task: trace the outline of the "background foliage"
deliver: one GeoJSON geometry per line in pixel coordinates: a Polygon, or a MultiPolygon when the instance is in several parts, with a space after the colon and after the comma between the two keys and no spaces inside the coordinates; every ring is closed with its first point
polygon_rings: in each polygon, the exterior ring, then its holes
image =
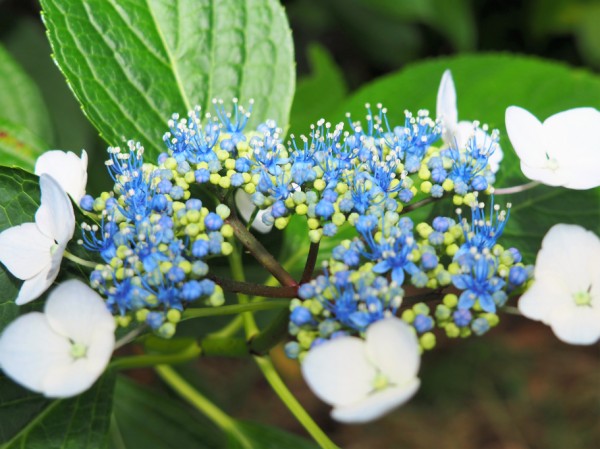
{"type": "MultiPolygon", "coordinates": [[[[294,57],[281,7],[274,1],[251,0],[246,11],[235,7],[236,2],[179,2],[184,16],[178,27],[172,9],[152,0],[146,8],[135,2],[42,0],[56,57],[89,121],[49,56],[50,49],[35,1],[0,0],[0,162],[31,169],[36,156],[46,149],[87,150],[91,157],[90,167],[101,167],[106,143],[119,144],[123,137],[139,139],[156,155],[168,115],[197,103],[205,106],[212,96],[256,98],[256,120],[273,117],[295,134],[306,132],[310,123],[323,116],[332,121],[343,120],[345,111],[362,118],[364,102],[384,102],[393,117],[400,117],[404,109],[432,108],[442,70],[451,67],[457,84],[460,119],[481,119],[503,131],[503,111],[510,103],[523,106],[543,118],[562,109],[584,105],[600,107],[600,78],[592,72],[600,67],[600,7],[594,0],[477,0],[296,0],[283,2],[293,33],[298,80],[292,103],[294,57]],[[212,5],[217,9],[207,10],[208,24],[185,23],[186,12],[212,5]],[[224,63],[219,73],[204,56],[208,53],[224,63]],[[525,53],[536,58],[503,54],[477,55],[488,51],[525,53]]],[[[370,426],[345,427],[328,420],[327,409],[304,388],[295,362],[289,362],[277,348],[272,355],[299,397],[340,445],[351,448],[528,448],[585,449],[600,446],[598,428],[600,385],[597,350],[563,346],[544,328],[517,318],[507,320],[486,339],[444,344],[424,360],[422,389],[417,398],[398,412],[370,426]]],[[[0,379],[0,444],[8,442],[6,447],[102,447],[105,430],[110,426],[109,445],[114,448],[224,447],[224,435],[165,391],[150,371],[135,371],[117,380],[111,415],[110,393],[116,384],[111,373],[80,399],[48,402],[17,388],[5,378],[0,379]],[[159,435],[146,434],[150,422],[162,427],[159,435]]],[[[178,370],[193,384],[237,418],[279,426],[293,433],[303,433],[246,360],[202,360],[178,370]]],[[[555,221],[576,221],[600,232],[600,193],[538,189],[513,199],[515,205],[506,236],[532,260],[541,236],[555,221]]],[[[37,185],[26,175],[11,179],[3,171],[0,176],[0,229],[30,220],[37,203],[37,185]]],[[[239,429],[259,447],[312,447],[311,443],[271,427],[239,421],[239,429]]],[[[267,242],[295,270],[303,265],[299,224],[267,242]]],[[[16,291],[15,280],[0,269],[0,328],[18,313],[10,299],[16,291]]],[[[506,137],[501,141],[506,157],[500,187],[524,181],[506,137]]],[[[216,320],[181,326],[183,335],[203,336],[226,321],[216,320]]],[[[96,194],[107,186],[107,175],[91,170],[89,191],[96,194]]],[[[249,266],[249,274],[259,278],[261,272],[249,266]]]]}

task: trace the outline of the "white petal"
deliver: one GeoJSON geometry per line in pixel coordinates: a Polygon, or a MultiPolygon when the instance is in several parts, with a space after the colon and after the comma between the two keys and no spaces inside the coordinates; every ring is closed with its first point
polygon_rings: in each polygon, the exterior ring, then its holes
{"type": "MultiPolygon", "coordinates": [[[[247,222],[251,217],[256,207],[252,201],[250,195],[241,189],[238,189],[235,194],[235,203],[243,219],[247,222]]],[[[257,214],[255,219],[252,224],[252,228],[261,233],[266,233],[270,232],[273,226],[264,224],[262,218],[265,213],[270,210],[270,208],[266,210],[260,210],[257,214]]]]}
{"type": "Polygon", "coordinates": [[[369,326],[366,332],[366,349],[369,360],[396,386],[402,386],[413,381],[418,372],[420,364],[420,356],[418,340],[412,328],[399,318],[392,317],[377,322],[369,326]]]}
{"type": "Polygon", "coordinates": [[[556,336],[561,340],[569,344],[584,345],[590,345],[596,343],[600,338],[600,309],[583,306],[578,306],[574,303],[566,305],[562,308],[553,311],[551,326],[556,336]]]}
{"type": "Polygon", "coordinates": [[[58,274],[59,269],[54,269],[50,266],[33,277],[24,281],[17,297],[14,302],[18,305],[23,305],[37,298],[51,286],[58,274]]]}
{"type": "Polygon", "coordinates": [[[598,130],[600,126],[600,112],[593,108],[576,108],[561,112],[550,117],[544,122],[544,133],[546,137],[549,156],[557,160],[559,168],[567,179],[564,184],[567,187],[577,189],[587,189],[600,185],[600,143],[598,139],[598,130]]]}
{"type": "Polygon", "coordinates": [[[436,115],[438,119],[441,119],[444,129],[443,139],[448,144],[453,144],[454,133],[458,122],[457,101],[456,92],[452,76],[450,70],[446,70],[443,75],[440,84],[437,95],[436,115]]]}
{"type": "Polygon", "coordinates": [[[542,278],[555,279],[567,285],[569,290],[573,293],[588,290],[593,278],[598,272],[600,264],[600,240],[593,232],[588,231],[579,225],[559,224],[552,227],[545,236],[542,242],[542,247],[537,256],[535,270],[535,277],[542,278]]]}
{"type": "Polygon", "coordinates": [[[59,285],[50,293],[45,308],[47,319],[54,331],[78,343],[88,346],[92,343],[93,336],[100,332],[110,335],[114,335],[115,325],[114,318],[107,308],[105,303],[99,295],[87,285],[78,280],[69,280],[59,285]]]}
{"type": "Polygon", "coordinates": [[[543,137],[543,127],[541,122],[529,112],[522,108],[515,106],[511,106],[507,108],[505,115],[505,123],[509,139],[522,164],[532,167],[544,167],[547,161],[545,145],[543,137]]]}
{"type": "Polygon", "coordinates": [[[38,312],[33,312],[19,317],[6,328],[0,339],[0,364],[6,375],[18,383],[33,391],[43,392],[43,380],[46,373],[55,368],[70,363],[70,344],[68,340],[58,335],[50,328],[44,315],[38,312]]]}
{"type": "Polygon", "coordinates": [[[80,159],[74,152],[66,152],[58,150],[52,150],[44,153],[37,159],[35,167],[35,174],[39,175],[43,174],[47,174],[53,177],[58,183],[74,200],[78,204],[85,193],[87,178],[87,166],[88,160],[86,151],[82,151],[82,155],[80,159]]]}
{"type": "Polygon", "coordinates": [[[26,223],[21,225],[9,228],[0,233],[0,260],[13,275],[20,279],[29,279],[50,266],[51,262],[51,255],[50,251],[55,242],[52,239],[41,232],[35,223],[26,223]]]}
{"type": "Polygon", "coordinates": [[[420,380],[416,378],[409,383],[401,387],[388,388],[374,393],[360,402],[346,406],[334,408],[331,413],[332,418],[345,423],[365,423],[376,419],[384,415],[409,400],[416,392],[420,385],[420,380]]]}
{"type": "Polygon", "coordinates": [[[537,181],[550,186],[563,186],[568,180],[568,178],[564,172],[565,171],[559,169],[553,170],[544,165],[545,166],[531,166],[522,161],[520,163],[521,169],[524,175],[530,180],[537,181]]]}
{"type": "Polygon", "coordinates": [[[58,366],[46,373],[43,382],[43,394],[48,397],[59,398],[71,397],[79,394],[90,388],[101,375],[103,372],[106,364],[99,370],[95,367],[90,366],[87,359],[81,358],[76,360],[72,360],[69,364],[58,366]]]}
{"type": "Polygon", "coordinates": [[[545,324],[549,324],[551,315],[553,310],[572,300],[570,293],[565,285],[557,282],[556,278],[549,278],[545,277],[536,279],[531,287],[519,298],[518,307],[522,315],[530,319],[544,322],[545,324]]]}
{"type": "Polygon", "coordinates": [[[40,177],[41,201],[41,205],[37,212],[35,217],[36,223],[41,231],[61,244],[66,244],[72,237],[74,233],[75,221],[72,205],[70,200],[64,191],[56,181],[48,175],[42,174],[40,177]]]}
{"type": "Polygon", "coordinates": [[[324,343],[309,351],[302,363],[302,373],[306,382],[315,394],[324,401],[335,406],[344,406],[363,400],[372,389],[372,384],[376,375],[376,370],[369,362],[366,357],[364,340],[354,337],[340,337],[324,343]]]}
{"type": "Polygon", "coordinates": [[[500,146],[498,145],[497,145],[495,150],[489,158],[488,161],[489,166],[490,164],[490,168],[493,173],[497,173],[500,167],[500,163],[503,159],[503,152],[500,146]]]}

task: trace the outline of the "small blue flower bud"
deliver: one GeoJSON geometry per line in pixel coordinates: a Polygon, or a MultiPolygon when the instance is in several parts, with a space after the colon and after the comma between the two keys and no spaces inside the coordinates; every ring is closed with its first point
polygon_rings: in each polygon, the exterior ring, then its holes
{"type": "Polygon", "coordinates": [[[291,321],[298,326],[302,326],[310,323],[314,320],[311,313],[306,307],[298,306],[291,311],[290,318],[291,321]]]}
{"type": "Polygon", "coordinates": [[[79,204],[82,209],[86,211],[92,211],[93,207],[94,199],[92,196],[88,195],[84,195],[81,199],[79,204]]]}
{"type": "Polygon", "coordinates": [[[236,160],[235,165],[235,169],[237,172],[244,173],[249,171],[251,167],[251,161],[246,158],[240,158],[236,160]]]}
{"type": "Polygon", "coordinates": [[[164,317],[162,313],[156,312],[149,312],[146,317],[146,322],[151,328],[155,330],[159,328],[163,323],[164,321],[164,317]]]}
{"type": "Polygon", "coordinates": [[[470,311],[466,309],[459,309],[454,312],[453,317],[455,324],[459,327],[463,327],[468,326],[471,321],[472,317],[472,315],[470,311]]]}
{"type": "Polygon", "coordinates": [[[186,282],[183,286],[181,292],[181,296],[184,300],[189,302],[197,300],[202,294],[202,289],[198,281],[192,280],[193,281],[186,282]]]}
{"type": "Polygon", "coordinates": [[[208,279],[203,279],[203,280],[199,282],[202,291],[202,295],[207,296],[209,296],[213,294],[215,290],[215,283],[212,281],[208,279]]]}
{"type": "Polygon", "coordinates": [[[307,283],[301,285],[298,290],[298,294],[300,298],[305,299],[310,299],[314,297],[315,295],[315,289],[313,285],[307,283]]]}
{"type": "Polygon", "coordinates": [[[208,182],[210,179],[210,173],[208,169],[202,168],[203,169],[199,169],[194,172],[196,182],[201,184],[204,183],[208,182]]]}
{"type": "Polygon", "coordinates": [[[207,230],[212,231],[216,231],[220,230],[223,225],[223,220],[218,214],[211,212],[205,217],[204,222],[207,230]]]}
{"type": "Polygon", "coordinates": [[[426,270],[431,270],[437,267],[438,263],[438,259],[436,255],[432,253],[426,252],[421,257],[421,261],[422,267],[426,270]]]}
{"type": "Polygon", "coordinates": [[[358,252],[353,250],[347,250],[344,254],[343,259],[342,259],[344,263],[350,267],[353,267],[358,265],[360,261],[360,256],[358,252]]]}
{"type": "Polygon", "coordinates": [[[433,319],[429,316],[421,314],[417,314],[413,322],[413,326],[414,326],[418,333],[423,333],[428,331],[432,329],[434,325],[433,319]]]}
{"type": "Polygon", "coordinates": [[[284,347],[284,350],[287,357],[291,359],[296,359],[300,353],[301,349],[301,348],[298,342],[294,341],[289,341],[291,342],[286,343],[284,347]]]}
{"type": "Polygon", "coordinates": [[[184,194],[184,191],[182,187],[178,186],[173,186],[169,193],[169,194],[174,200],[178,200],[183,198],[184,194]]]}
{"type": "Polygon", "coordinates": [[[199,211],[202,207],[202,201],[198,199],[193,198],[186,201],[186,209],[189,210],[194,210],[199,211]]]}
{"type": "Polygon", "coordinates": [[[161,212],[167,209],[168,204],[168,200],[165,196],[161,194],[158,194],[153,197],[151,205],[152,209],[157,212],[161,212]]]}
{"type": "Polygon", "coordinates": [[[283,216],[287,213],[287,209],[283,201],[279,200],[281,201],[276,201],[272,206],[271,212],[274,218],[278,218],[283,216]]]}
{"type": "Polygon", "coordinates": [[[332,203],[326,200],[322,200],[317,203],[317,204],[315,208],[315,213],[319,216],[328,219],[334,214],[335,210],[332,203]]]}
{"type": "Polygon", "coordinates": [[[475,334],[480,336],[487,332],[490,328],[490,326],[489,321],[482,317],[479,317],[474,320],[471,325],[471,328],[475,334]]]}
{"type": "Polygon", "coordinates": [[[192,248],[192,255],[197,258],[201,258],[206,257],[209,253],[209,242],[205,240],[198,240],[193,243],[192,248]]]}
{"type": "Polygon", "coordinates": [[[450,223],[448,219],[449,218],[439,216],[435,217],[432,223],[432,227],[437,231],[442,233],[447,231],[449,229],[450,223]]]}
{"type": "Polygon", "coordinates": [[[521,266],[514,266],[510,268],[508,279],[510,283],[516,286],[520,286],[527,280],[528,276],[527,270],[521,266]]]}
{"type": "Polygon", "coordinates": [[[167,274],[167,278],[171,281],[176,283],[179,282],[183,281],[185,278],[185,273],[180,267],[176,266],[170,268],[167,274]]]}
{"type": "Polygon", "coordinates": [[[408,203],[413,199],[414,195],[412,191],[408,189],[404,189],[399,192],[398,197],[399,200],[404,203],[408,203]]]}
{"type": "Polygon", "coordinates": [[[158,183],[157,187],[157,191],[164,194],[168,194],[171,190],[172,188],[172,184],[169,180],[163,180],[158,183]]]}
{"type": "Polygon", "coordinates": [[[474,190],[481,191],[483,191],[487,189],[488,185],[488,183],[486,179],[482,176],[475,176],[472,181],[472,185],[474,190]]]}
{"type": "Polygon", "coordinates": [[[509,248],[508,251],[512,252],[514,263],[518,263],[522,261],[522,257],[521,254],[518,249],[514,248],[509,248]]]}
{"type": "Polygon", "coordinates": [[[330,237],[334,236],[337,232],[337,227],[336,225],[332,223],[327,223],[323,228],[323,234],[326,236],[330,237]]]}

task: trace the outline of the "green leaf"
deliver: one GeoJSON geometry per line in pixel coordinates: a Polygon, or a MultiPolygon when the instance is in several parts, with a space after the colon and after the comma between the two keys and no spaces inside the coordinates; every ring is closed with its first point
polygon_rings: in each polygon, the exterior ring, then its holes
{"type": "MultiPolygon", "coordinates": [[[[168,449],[175,448],[214,449],[224,447],[223,435],[214,425],[203,416],[178,401],[141,386],[126,378],[119,376],[115,390],[114,409],[115,422],[112,429],[113,439],[120,438],[126,449],[168,449]]],[[[113,449],[121,449],[115,444],[113,449]]]]}
{"type": "MultiPolygon", "coordinates": [[[[304,449],[314,449],[318,448],[315,444],[303,438],[281,430],[277,428],[257,423],[245,421],[236,421],[236,428],[241,432],[252,445],[253,448],[268,449],[279,449],[283,448],[304,449]]],[[[229,437],[227,448],[232,449],[246,449],[233,437],[229,437]]]]}
{"type": "MultiPolygon", "coordinates": [[[[414,64],[401,71],[384,77],[362,88],[345,103],[331,120],[342,120],[344,111],[350,111],[355,119],[365,117],[364,104],[381,102],[388,107],[390,123],[403,123],[403,109],[415,111],[421,108],[428,108],[434,112],[437,90],[443,71],[448,68],[452,70],[457,90],[459,120],[479,120],[501,130],[504,159],[497,177],[496,187],[505,187],[527,182],[520,169],[519,161],[506,136],[504,117],[506,108],[511,105],[519,105],[529,110],[542,120],[559,111],[580,106],[600,106],[600,78],[586,71],[539,59],[503,54],[487,54],[483,55],[445,58],[414,64]]],[[[511,217],[501,242],[505,246],[514,245],[524,250],[527,262],[532,262],[543,236],[552,224],[563,222],[576,222],[589,229],[600,232],[600,189],[583,192],[561,189],[537,188],[516,196],[500,197],[496,200],[514,202],[511,217]]]]}
{"type": "Polygon", "coordinates": [[[321,118],[326,117],[338,108],[339,104],[344,100],[348,90],[342,72],[325,48],[317,44],[313,44],[308,47],[308,57],[312,70],[311,76],[299,79],[291,111],[290,120],[292,132],[296,134],[310,134],[309,126],[321,118]]]}
{"type": "Polygon", "coordinates": [[[38,394],[34,394],[16,385],[4,376],[0,376],[0,442],[2,449],[102,449],[106,445],[112,402],[112,394],[114,386],[114,375],[105,373],[91,389],[79,396],[73,398],[57,400],[50,400],[38,394]]]}
{"type": "Polygon", "coordinates": [[[0,117],[0,162],[4,165],[12,165],[33,170],[37,157],[46,150],[46,144],[43,142],[26,127],[18,124],[12,123],[0,117]]]}
{"type": "MultiPolygon", "coordinates": [[[[44,25],[37,18],[22,16],[10,30],[9,34],[3,37],[6,48],[23,68],[35,83],[40,91],[49,112],[49,117],[54,129],[54,138],[44,143],[51,145],[43,149],[54,148],[76,150],[83,148],[88,151],[89,156],[93,156],[93,147],[99,139],[95,130],[82,112],[79,104],[70,90],[62,74],[52,59],[50,45],[46,36],[44,25]]],[[[93,160],[90,160],[90,166],[93,166],[93,160]]]]}
{"type": "Polygon", "coordinates": [[[0,119],[22,126],[46,141],[52,141],[52,129],[47,110],[38,88],[18,64],[4,48],[0,45],[0,119]]]}
{"type": "Polygon", "coordinates": [[[166,130],[166,123],[173,112],[185,113],[197,104],[208,110],[212,97],[220,97],[227,101],[236,96],[245,104],[252,98],[256,100],[251,126],[271,117],[282,126],[287,125],[295,81],[291,34],[282,6],[275,0],[178,0],[174,2],[151,0],[144,2],[118,2],[114,0],[74,0],[67,3],[57,0],[42,0],[43,15],[55,58],[88,117],[108,142],[113,145],[119,145],[125,137],[141,141],[154,156],[163,151],[162,136],[166,130]]]}

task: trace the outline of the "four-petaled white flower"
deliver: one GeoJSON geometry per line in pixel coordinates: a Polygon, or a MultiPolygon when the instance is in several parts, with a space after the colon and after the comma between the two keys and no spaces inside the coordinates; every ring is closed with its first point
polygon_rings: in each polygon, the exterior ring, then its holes
{"type": "Polygon", "coordinates": [[[75,227],[75,219],[72,205],[70,200],[60,185],[50,175],[42,174],[40,178],[41,204],[35,215],[35,223],[26,223],[6,229],[0,235],[0,260],[14,276],[24,281],[16,299],[16,304],[20,305],[30,302],[38,297],[51,285],[58,275],[63,254],[67,245],[73,236],[75,227]]]}
{"type": "Polygon", "coordinates": [[[500,163],[503,158],[503,153],[499,145],[494,143],[492,137],[481,128],[475,125],[474,122],[464,121],[458,121],[457,100],[456,90],[450,70],[446,70],[443,75],[438,89],[436,114],[438,119],[441,120],[443,131],[442,137],[444,142],[448,145],[456,145],[460,149],[464,149],[468,143],[469,139],[474,138],[478,148],[487,148],[494,145],[495,149],[488,159],[488,163],[493,173],[498,171],[500,163]]]}
{"type": "Polygon", "coordinates": [[[302,362],[302,373],[309,386],[320,399],[334,406],[331,416],[338,421],[348,423],[364,423],[378,418],[404,403],[413,396],[419,387],[420,381],[417,376],[420,363],[420,352],[416,335],[409,325],[397,318],[393,317],[379,321],[369,326],[366,332],[365,340],[355,337],[340,337],[324,343],[310,350],[302,362]]]}
{"type": "MultiPolygon", "coordinates": [[[[256,208],[249,194],[239,188],[235,194],[235,199],[236,205],[243,219],[247,222],[249,221],[256,208]]],[[[252,224],[252,228],[261,233],[269,233],[273,227],[273,225],[267,225],[262,220],[263,215],[267,212],[271,210],[271,208],[264,210],[259,210],[252,224]]]]}
{"type": "Polygon", "coordinates": [[[59,150],[52,150],[44,153],[37,159],[35,167],[35,175],[47,174],[53,177],[63,189],[68,194],[72,197],[77,205],[86,192],[88,159],[86,151],[82,150],[81,158],[72,152],[66,152],[59,150]]]}
{"type": "Polygon", "coordinates": [[[7,376],[30,390],[41,393],[48,397],[68,397],[76,395],[88,389],[103,372],[111,357],[115,343],[115,321],[101,297],[83,282],[76,280],[70,280],[61,284],[51,292],[45,306],[44,313],[34,312],[20,316],[7,327],[0,338],[0,366],[7,376]]]}
{"type": "Polygon", "coordinates": [[[598,133],[600,126],[600,111],[593,108],[579,108],[567,110],[553,115],[542,123],[533,115],[525,109],[511,105],[506,111],[505,118],[507,132],[512,145],[521,162],[521,169],[527,178],[552,186],[560,186],[580,190],[593,188],[600,185],[600,141],[598,133]]]}
{"type": "Polygon", "coordinates": [[[600,339],[600,240],[594,233],[576,225],[559,224],[552,227],[545,236],[536,260],[533,285],[521,296],[518,306],[522,314],[528,318],[541,321],[550,326],[557,337],[567,343],[583,345],[593,344],[600,339]]]}

